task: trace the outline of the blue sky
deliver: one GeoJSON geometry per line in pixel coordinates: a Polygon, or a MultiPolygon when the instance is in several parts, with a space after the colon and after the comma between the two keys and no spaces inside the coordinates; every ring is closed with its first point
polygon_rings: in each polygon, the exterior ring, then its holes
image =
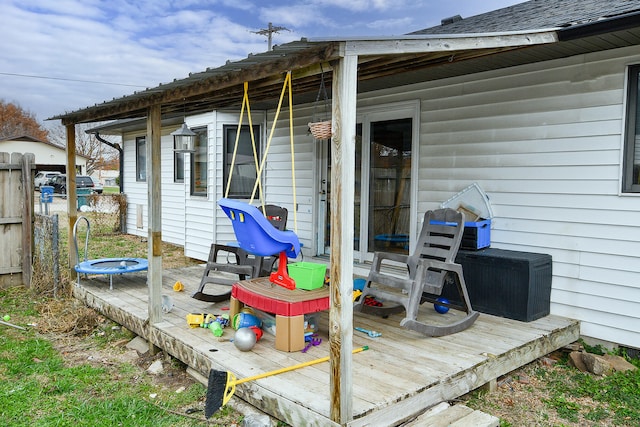
{"type": "Polygon", "coordinates": [[[440,24],[441,19],[458,14],[464,18],[519,3],[523,0],[302,0],[296,1],[182,0],[0,0],[0,14],[3,22],[0,28],[0,98],[8,102],[15,102],[34,114],[39,121],[55,115],[89,106],[187,76],[191,72],[200,71],[267,50],[267,37],[254,33],[267,27],[268,23],[288,29],[273,36],[273,44],[280,44],[307,37],[359,37],[399,35],[440,24]]]}

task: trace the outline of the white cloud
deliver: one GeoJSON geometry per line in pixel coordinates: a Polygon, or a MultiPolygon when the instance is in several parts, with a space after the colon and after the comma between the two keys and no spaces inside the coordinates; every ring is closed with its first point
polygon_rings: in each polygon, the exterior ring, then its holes
{"type": "Polygon", "coordinates": [[[263,0],[257,1],[214,0],[0,0],[2,15],[2,36],[0,40],[0,98],[18,103],[41,119],[132,93],[137,88],[123,85],[138,85],[144,88],[186,77],[189,73],[219,66],[230,60],[245,58],[250,53],[266,51],[266,37],[254,33],[270,23],[290,29],[274,35],[273,44],[280,44],[306,37],[397,35],[438,24],[442,18],[458,14],[469,16],[512,3],[518,0],[458,0],[454,2],[443,0],[299,0],[289,1],[263,0]]]}

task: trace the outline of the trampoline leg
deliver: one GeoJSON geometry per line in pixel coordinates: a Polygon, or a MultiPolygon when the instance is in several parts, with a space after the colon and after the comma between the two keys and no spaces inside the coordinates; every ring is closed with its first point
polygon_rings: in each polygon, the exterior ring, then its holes
{"type": "Polygon", "coordinates": [[[110,290],[113,290],[113,275],[108,275],[110,280],[110,290]]]}

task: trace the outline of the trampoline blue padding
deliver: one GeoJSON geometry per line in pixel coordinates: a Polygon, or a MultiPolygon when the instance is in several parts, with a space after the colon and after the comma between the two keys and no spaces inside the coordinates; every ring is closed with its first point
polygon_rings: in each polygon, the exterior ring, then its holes
{"type": "Polygon", "coordinates": [[[148,268],[148,263],[147,259],[139,258],[103,258],[84,261],[75,266],[75,271],[79,273],[88,274],[103,274],[107,275],[118,274],[122,274],[147,270],[148,268]]]}

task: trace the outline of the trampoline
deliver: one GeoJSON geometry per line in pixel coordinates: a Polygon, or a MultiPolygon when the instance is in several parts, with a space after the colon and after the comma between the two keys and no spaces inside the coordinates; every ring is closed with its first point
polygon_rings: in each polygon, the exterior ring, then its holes
{"type": "Polygon", "coordinates": [[[90,232],[90,225],[89,221],[85,216],[79,217],[74,225],[73,232],[74,243],[76,251],[76,258],[79,262],[73,267],[78,274],[77,279],[77,284],[80,285],[80,275],[84,274],[109,275],[110,289],[113,290],[113,275],[118,274],[123,274],[143,271],[148,269],[148,260],[143,258],[133,258],[129,257],[117,258],[87,259],[88,255],[88,243],[90,232]],[[77,233],[78,225],[81,220],[85,220],[87,228],[85,240],[84,255],[84,261],[80,262],[79,251],[77,241],[77,233]]]}

